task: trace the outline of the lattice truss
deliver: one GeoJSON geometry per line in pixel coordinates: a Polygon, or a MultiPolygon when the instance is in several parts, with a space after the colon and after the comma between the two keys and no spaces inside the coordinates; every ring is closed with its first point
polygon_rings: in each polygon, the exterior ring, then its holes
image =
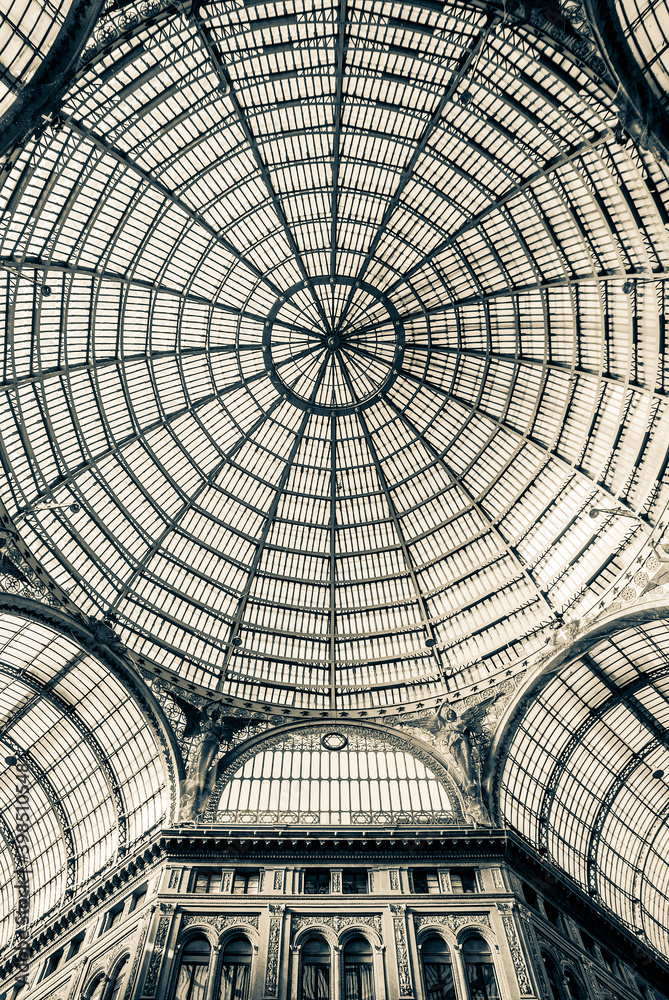
{"type": "Polygon", "coordinates": [[[312,709],[394,707],[493,678],[544,644],[546,627],[566,608],[579,618],[626,568],[646,537],[646,527],[614,516],[598,523],[586,515],[590,503],[655,517],[666,450],[667,418],[659,319],[668,249],[663,223],[664,181],[649,157],[616,143],[610,86],[580,57],[590,44],[553,42],[518,11],[504,19],[503,8],[357,0],[336,5],[278,1],[128,12],[89,52],[63,104],[61,130],[27,142],[1,186],[0,275],[3,279],[5,351],[0,397],[3,457],[0,492],[31,550],[87,615],[112,615],[123,643],[190,680],[244,699],[312,709]]]}
{"type": "Polygon", "coordinates": [[[666,955],[669,951],[668,919],[669,839],[666,823],[669,764],[669,637],[665,621],[625,630],[594,645],[550,680],[517,717],[498,788],[502,816],[552,862],[568,872],[596,901],[616,913],[642,940],[666,955]]]}

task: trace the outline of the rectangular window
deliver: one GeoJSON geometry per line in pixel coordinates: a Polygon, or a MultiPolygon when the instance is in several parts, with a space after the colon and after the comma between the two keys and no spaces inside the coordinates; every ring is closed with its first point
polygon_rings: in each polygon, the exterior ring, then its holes
{"type": "Polygon", "coordinates": [[[49,957],[46,963],[42,977],[43,979],[55,972],[59,967],[63,954],[63,949],[60,949],[49,957]]]}
{"type": "Polygon", "coordinates": [[[68,960],[72,958],[78,954],[85,939],[85,933],[82,932],[71,941],[67,955],[68,960]]]}
{"type": "Polygon", "coordinates": [[[145,900],[147,895],[147,891],[146,886],[133,894],[129,912],[132,912],[142,906],[145,900]]]}
{"type": "Polygon", "coordinates": [[[259,870],[236,870],[234,874],[233,885],[233,894],[240,894],[244,895],[253,894],[257,894],[259,890],[259,870]]]}
{"type": "Polygon", "coordinates": [[[122,902],[108,912],[106,920],[103,924],[104,930],[109,930],[118,923],[119,923],[123,916],[124,905],[122,902]]]}
{"type": "Polygon", "coordinates": [[[477,873],[476,869],[471,868],[451,869],[450,874],[451,884],[453,893],[460,894],[475,893],[479,891],[477,873]]]}
{"type": "Polygon", "coordinates": [[[436,894],[440,893],[438,874],[436,869],[419,869],[412,869],[412,880],[414,893],[436,894]]]}
{"type": "Polygon", "coordinates": [[[221,870],[205,870],[203,869],[194,871],[191,881],[191,892],[199,894],[207,894],[215,892],[220,892],[221,886],[221,870]]]}
{"type": "Polygon", "coordinates": [[[342,876],[342,890],[344,894],[366,894],[368,891],[368,875],[367,870],[363,869],[359,870],[348,869],[344,869],[342,876]]]}
{"type": "Polygon", "coordinates": [[[304,876],[304,894],[329,894],[330,890],[330,871],[325,869],[306,869],[304,876]]]}

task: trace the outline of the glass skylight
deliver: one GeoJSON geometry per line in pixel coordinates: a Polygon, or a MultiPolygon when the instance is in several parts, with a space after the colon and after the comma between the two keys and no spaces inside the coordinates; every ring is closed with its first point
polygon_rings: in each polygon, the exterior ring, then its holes
{"type": "Polygon", "coordinates": [[[590,503],[656,516],[666,447],[667,404],[658,365],[660,285],[635,279],[667,268],[664,225],[644,162],[614,140],[613,91],[587,38],[555,39],[498,8],[357,0],[344,6],[281,0],[269,3],[204,4],[192,17],[156,3],[106,20],[65,98],[61,131],[27,144],[0,187],[5,363],[0,392],[3,456],[0,491],[19,530],[38,559],[85,613],[111,616],[122,642],[154,663],[233,698],[314,711],[392,711],[499,676],[543,646],[556,613],[588,611],[640,550],[648,528],[614,517],[601,526],[587,516],[590,503]]]}

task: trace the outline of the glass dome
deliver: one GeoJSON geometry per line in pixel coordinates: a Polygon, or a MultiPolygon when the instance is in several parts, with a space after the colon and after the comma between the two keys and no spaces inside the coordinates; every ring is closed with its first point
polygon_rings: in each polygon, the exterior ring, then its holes
{"type": "Polygon", "coordinates": [[[37,559],[85,613],[113,621],[119,638],[143,661],[238,702],[317,714],[389,712],[428,704],[514,670],[543,645],[557,615],[586,613],[637,556],[659,511],[668,426],[659,320],[668,254],[655,165],[614,140],[613,86],[587,37],[524,16],[522,7],[361,1],[345,6],[281,1],[203,4],[189,18],[172,6],[126,7],[89,51],[65,99],[60,132],[27,144],[0,188],[5,349],[0,411],[3,451],[0,491],[19,531],[37,559]],[[587,516],[591,505],[643,518],[587,516]]]}

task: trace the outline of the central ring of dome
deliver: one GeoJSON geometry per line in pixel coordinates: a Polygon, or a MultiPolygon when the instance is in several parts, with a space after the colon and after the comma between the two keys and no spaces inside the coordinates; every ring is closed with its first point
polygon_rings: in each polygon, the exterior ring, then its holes
{"type": "Polygon", "coordinates": [[[263,355],[265,366],[274,385],[281,395],[303,410],[326,415],[356,413],[381,399],[397,378],[402,368],[405,340],[404,325],[398,312],[388,297],[366,282],[352,278],[323,276],[310,279],[296,284],[279,297],[268,314],[263,333],[263,355]]]}

